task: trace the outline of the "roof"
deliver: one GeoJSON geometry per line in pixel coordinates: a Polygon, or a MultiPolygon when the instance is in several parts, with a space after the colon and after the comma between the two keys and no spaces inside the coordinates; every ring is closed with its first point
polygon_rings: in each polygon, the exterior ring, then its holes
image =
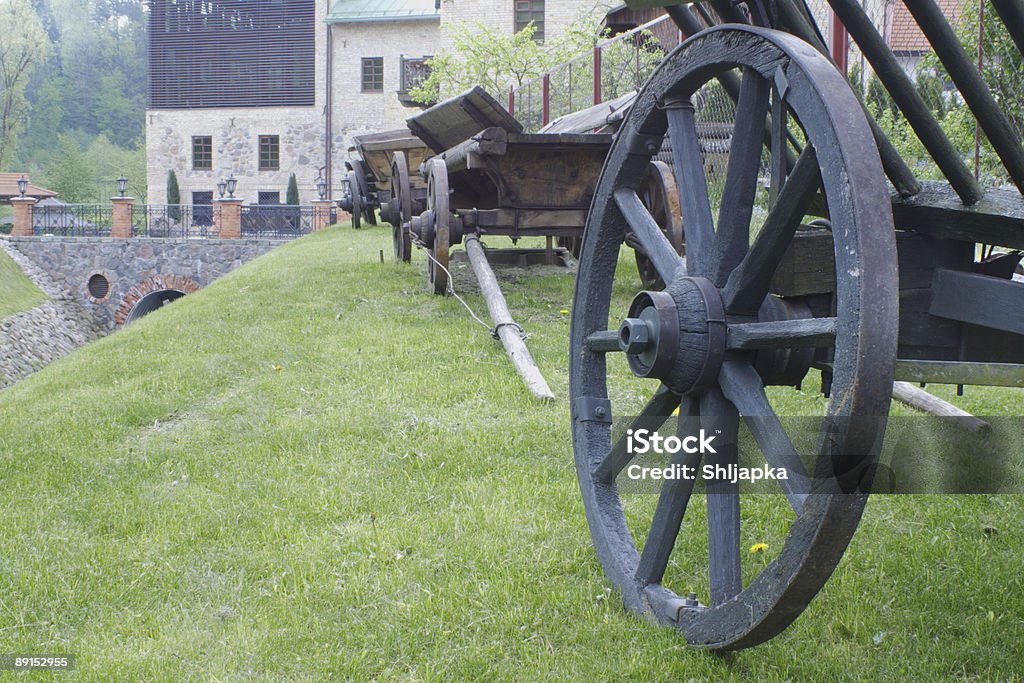
{"type": "Polygon", "coordinates": [[[411,20],[439,19],[440,15],[434,0],[335,0],[326,19],[328,24],[411,20]]]}
{"type": "MultiPolygon", "coordinates": [[[[902,2],[895,2],[892,6],[891,29],[888,36],[889,49],[893,52],[899,54],[910,54],[927,52],[932,49],[928,41],[916,23],[913,17],[902,2]]],[[[938,0],[938,5],[949,22],[954,28],[958,25],[962,9],[960,0],[938,0]]]]}
{"type": "MultiPolygon", "coordinates": [[[[0,173],[0,202],[7,203],[11,198],[21,196],[17,186],[17,182],[24,174],[28,179],[28,175],[18,172],[12,173],[0,173]]],[[[39,199],[57,196],[57,193],[51,190],[33,185],[30,181],[25,195],[39,199]]]]}

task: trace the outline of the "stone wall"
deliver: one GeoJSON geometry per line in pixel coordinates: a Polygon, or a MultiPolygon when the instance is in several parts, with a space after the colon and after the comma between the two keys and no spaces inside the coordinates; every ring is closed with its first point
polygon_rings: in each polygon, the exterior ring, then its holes
{"type": "Polygon", "coordinates": [[[19,253],[21,263],[28,262],[33,267],[48,274],[51,281],[51,297],[66,294],[106,329],[112,329],[124,323],[134,303],[147,293],[161,289],[174,289],[187,294],[206,285],[235,268],[281,244],[278,240],[204,240],[38,237],[12,238],[5,241],[10,251],[19,253]],[[89,281],[95,274],[107,280],[109,289],[105,297],[97,298],[90,293],[89,281]]]}
{"type": "Polygon", "coordinates": [[[49,363],[66,355],[75,349],[104,335],[103,327],[81,307],[72,293],[62,291],[58,285],[5,239],[0,239],[0,245],[50,299],[33,309],[15,314],[0,321],[0,388],[6,387],[49,363]]]}

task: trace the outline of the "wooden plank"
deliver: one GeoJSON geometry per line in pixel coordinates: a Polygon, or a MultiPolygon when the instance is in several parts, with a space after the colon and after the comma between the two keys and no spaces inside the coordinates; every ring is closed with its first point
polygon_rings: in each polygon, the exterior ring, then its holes
{"type": "Polygon", "coordinates": [[[526,346],[521,333],[521,329],[512,317],[493,272],[487,262],[486,256],[478,236],[471,234],[464,238],[465,247],[495,325],[496,332],[504,345],[506,353],[530,391],[536,396],[544,400],[554,400],[554,396],[526,346]]]}
{"type": "Polygon", "coordinates": [[[921,192],[910,197],[891,196],[895,224],[898,229],[914,230],[927,235],[1016,248],[1024,248],[1024,199],[1017,191],[1009,189],[991,189],[976,203],[968,207],[963,204],[947,183],[939,181],[921,181],[921,192]]]}
{"type": "Polygon", "coordinates": [[[894,379],[901,381],[946,384],[962,384],[1024,388],[1024,365],[1008,363],[990,363],[897,359],[894,379]]]}
{"type": "MultiPolygon", "coordinates": [[[[562,228],[573,228],[581,231],[586,221],[586,211],[581,209],[556,210],[548,209],[494,209],[474,211],[475,225],[488,234],[499,234],[499,231],[518,229],[522,235],[532,231],[541,231],[562,228]]],[[[537,234],[549,234],[543,232],[537,234]]]]}
{"type": "Polygon", "coordinates": [[[499,127],[511,132],[521,132],[523,127],[502,105],[479,86],[474,87],[454,97],[439,103],[422,112],[407,119],[406,124],[412,132],[423,141],[436,153],[441,153],[468,139],[490,127],[499,127]]]}
{"type": "Polygon", "coordinates": [[[835,270],[834,245],[831,232],[827,230],[798,230],[779,264],[771,283],[770,292],[783,296],[798,296],[831,292],[835,290],[835,270]]]}
{"type": "Polygon", "coordinates": [[[632,92],[618,98],[557,118],[539,131],[543,133],[610,133],[616,131],[623,115],[629,111],[636,96],[637,92],[632,92]]]}
{"type": "Polygon", "coordinates": [[[932,315],[1017,334],[1024,334],[1024,283],[974,273],[944,269],[938,269],[935,273],[932,285],[932,293],[929,310],[932,315]]]}

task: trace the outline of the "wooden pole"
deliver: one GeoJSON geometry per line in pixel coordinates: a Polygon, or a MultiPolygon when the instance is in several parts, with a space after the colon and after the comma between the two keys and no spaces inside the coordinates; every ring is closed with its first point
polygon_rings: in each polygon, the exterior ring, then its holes
{"type": "Polygon", "coordinates": [[[988,429],[990,425],[986,422],[927,392],[907,382],[897,380],[893,385],[893,398],[916,409],[950,421],[955,425],[973,433],[977,433],[988,429]]]}
{"type": "Polygon", "coordinates": [[[554,396],[527,348],[520,334],[521,329],[514,321],[477,235],[471,234],[464,237],[465,248],[485,299],[497,333],[503,344],[507,354],[521,377],[531,392],[540,399],[553,400],[554,396]]]}

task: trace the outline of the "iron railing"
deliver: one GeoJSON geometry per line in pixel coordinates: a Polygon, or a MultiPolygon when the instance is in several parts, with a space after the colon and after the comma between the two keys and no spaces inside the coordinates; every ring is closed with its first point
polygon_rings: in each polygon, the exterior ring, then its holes
{"type": "Polygon", "coordinates": [[[133,235],[137,237],[168,238],[201,238],[216,237],[218,233],[215,225],[212,205],[135,205],[132,214],[133,235]]]}
{"type": "Polygon", "coordinates": [[[41,206],[34,207],[32,214],[32,225],[34,234],[39,235],[74,236],[110,236],[112,222],[112,204],[69,204],[67,205],[41,206]]]}
{"type": "MultiPolygon", "coordinates": [[[[314,225],[314,207],[293,205],[254,205],[241,206],[241,232],[243,237],[286,239],[300,236],[312,232],[314,225]]],[[[336,215],[332,207],[330,223],[336,222],[336,215]]]]}

